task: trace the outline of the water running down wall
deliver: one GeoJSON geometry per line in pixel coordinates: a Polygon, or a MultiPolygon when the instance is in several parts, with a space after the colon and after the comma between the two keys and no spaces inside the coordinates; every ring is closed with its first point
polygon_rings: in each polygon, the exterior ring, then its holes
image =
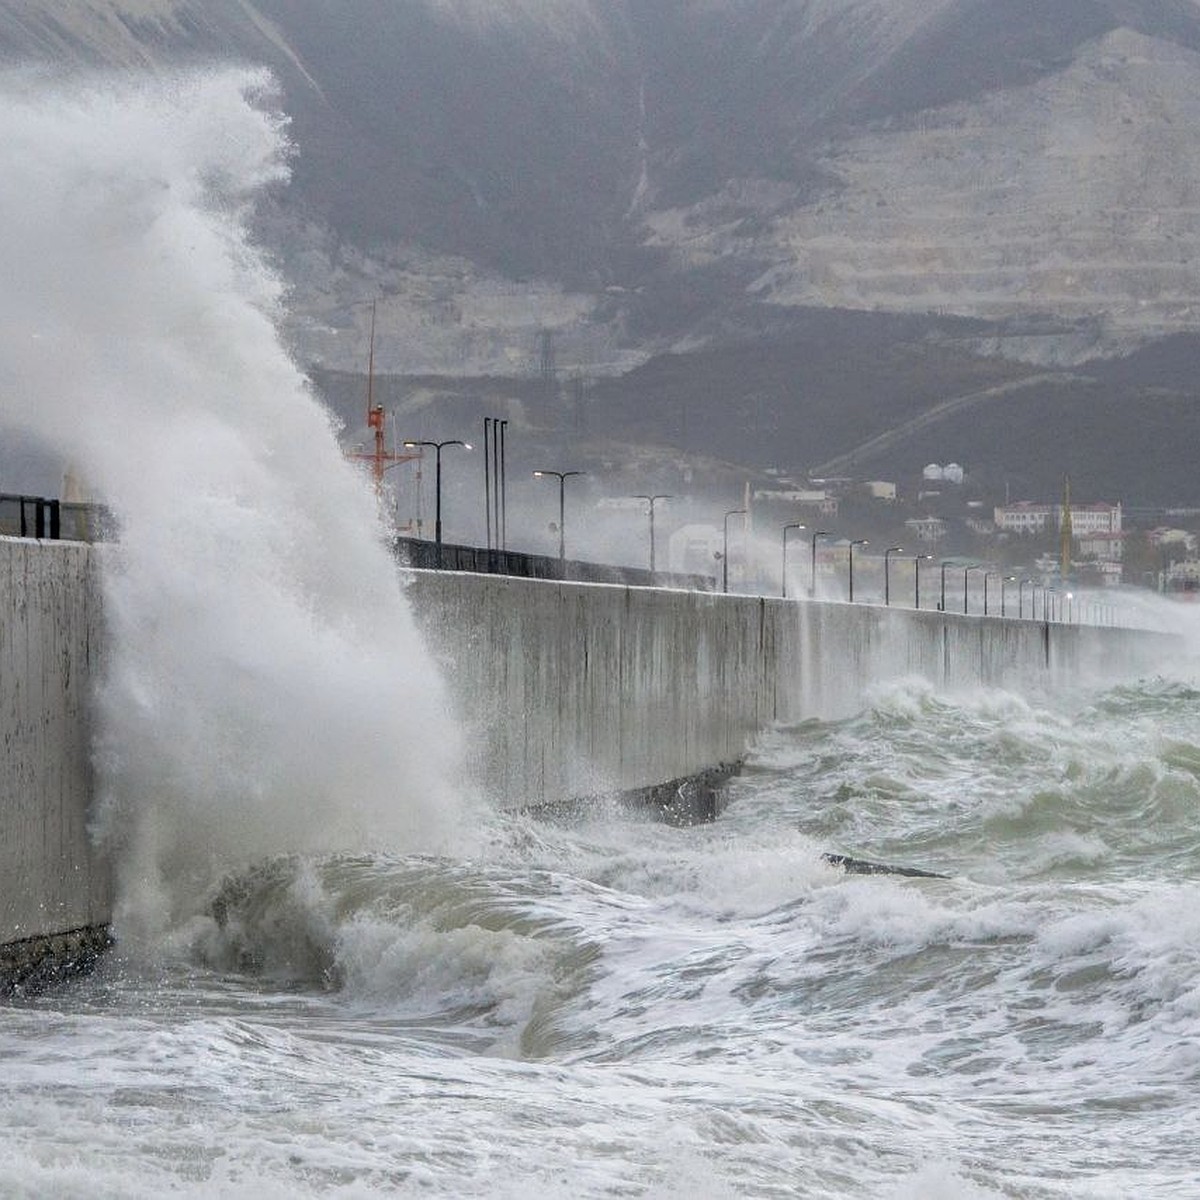
{"type": "MultiPolygon", "coordinates": [[[[460,573],[411,571],[406,593],[443,673],[465,735],[468,774],[495,805],[527,806],[653,787],[741,759],[755,735],[772,723],[849,712],[872,682],[903,675],[922,675],[937,684],[1014,686],[1137,672],[1165,652],[1165,639],[1143,631],[1080,627],[844,604],[802,603],[745,596],[552,582],[460,573]]],[[[103,936],[112,914],[112,864],[95,850],[87,830],[94,803],[89,702],[101,672],[100,601],[94,573],[98,551],[81,544],[0,539],[0,713],[6,762],[0,787],[0,948],[0,977],[23,969],[44,953],[79,954],[77,935],[103,936]]]]}
{"type": "Polygon", "coordinates": [[[938,686],[1044,687],[1089,678],[1121,678],[1149,668],[1166,653],[1172,639],[1140,630],[1056,624],[875,606],[529,580],[494,576],[411,571],[408,596],[446,676],[460,719],[465,723],[472,773],[495,803],[538,806],[576,797],[647,788],[741,759],[754,735],[771,724],[855,712],[870,685],[901,676],[922,676],[938,686]]]}

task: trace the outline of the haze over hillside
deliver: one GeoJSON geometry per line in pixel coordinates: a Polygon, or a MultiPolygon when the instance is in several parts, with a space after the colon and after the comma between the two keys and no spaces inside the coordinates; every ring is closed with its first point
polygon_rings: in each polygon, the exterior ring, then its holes
{"type": "MultiPolygon", "coordinates": [[[[294,337],[300,357],[338,371],[363,368],[367,296],[379,295],[378,368],[423,376],[534,375],[548,347],[560,377],[592,379],[593,425],[671,443],[722,440],[727,457],[796,471],[853,450],[920,404],[945,401],[967,382],[1071,370],[1089,399],[1063,408],[1063,386],[1032,387],[1021,403],[988,418],[1011,436],[964,449],[968,458],[1015,456],[1049,433],[1097,488],[1169,496],[1185,485],[1185,471],[1132,458],[1116,480],[1104,447],[1141,413],[1168,402],[1184,441],[1200,428],[1187,371],[1110,383],[1104,360],[1176,335],[1190,348],[1200,325],[1200,5],[1182,0],[655,0],[0,0],[0,52],[8,61],[48,63],[52,73],[101,67],[157,71],[218,58],[267,63],[277,75],[297,148],[293,181],[264,212],[262,227],[293,285],[294,337]],[[737,363],[720,395],[712,394],[713,362],[737,363]],[[696,397],[682,437],[676,390],[696,397]]],[[[934,458],[969,431],[946,425],[901,446],[903,462],[934,458]]]]}

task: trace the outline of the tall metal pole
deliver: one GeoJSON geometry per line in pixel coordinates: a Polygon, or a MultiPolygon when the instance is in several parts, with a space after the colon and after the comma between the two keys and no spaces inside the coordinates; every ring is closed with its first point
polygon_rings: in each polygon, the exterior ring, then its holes
{"type": "Polygon", "coordinates": [[[816,583],[816,554],[817,540],[820,538],[830,536],[828,531],[816,531],[812,534],[811,542],[810,582],[809,591],[810,599],[815,599],[816,583]]]}
{"type": "Polygon", "coordinates": [[[900,553],[904,551],[902,547],[897,546],[885,549],[885,606],[890,606],[890,556],[894,553],[900,553]]]}
{"type": "Polygon", "coordinates": [[[557,478],[559,482],[559,506],[560,510],[559,529],[560,538],[559,555],[560,563],[565,562],[565,480],[570,477],[583,475],[584,472],[575,470],[564,472],[540,469],[533,472],[534,477],[540,478],[545,477],[557,478]]]}
{"type": "Polygon", "coordinates": [[[485,500],[486,538],[487,548],[490,552],[493,547],[491,502],[491,476],[490,455],[491,427],[493,419],[484,417],[484,449],[483,458],[484,466],[485,500]]]}
{"type": "Polygon", "coordinates": [[[784,525],[782,531],[782,559],[781,582],[781,597],[787,599],[787,532],[792,529],[803,530],[806,526],[800,523],[790,523],[784,525]]]}
{"type": "Polygon", "coordinates": [[[439,443],[436,447],[435,502],[435,540],[438,550],[440,564],[442,541],[441,498],[442,471],[441,446],[439,443]]]}
{"type": "Polygon", "coordinates": [[[728,594],[728,563],[729,559],[728,548],[728,522],[730,516],[739,515],[745,515],[746,509],[729,510],[725,513],[723,525],[724,531],[722,569],[723,592],[728,594]]]}
{"type": "Polygon", "coordinates": [[[866,539],[857,539],[850,541],[848,549],[848,575],[849,579],[848,598],[850,603],[854,603],[854,581],[853,577],[854,547],[857,545],[865,545],[869,544],[866,539]]]}
{"type": "Polygon", "coordinates": [[[646,500],[648,504],[649,526],[649,569],[651,573],[655,573],[656,567],[655,516],[655,505],[657,501],[672,498],[671,494],[637,494],[633,498],[646,500]]]}
{"type": "Polygon", "coordinates": [[[507,420],[500,420],[500,486],[499,537],[501,549],[507,550],[506,513],[506,434],[507,420]]]}
{"type": "Polygon", "coordinates": [[[492,507],[494,530],[494,548],[500,549],[500,489],[499,454],[499,435],[500,419],[493,419],[492,432],[492,477],[493,499],[492,507]]]}
{"type": "Polygon", "coordinates": [[[473,447],[458,438],[441,441],[405,441],[404,446],[408,448],[427,447],[435,449],[435,460],[436,466],[435,481],[435,540],[437,548],[439,564],[441,560],[442,538],[442,522],[441,518],[442,468],[441,452],[444,447],[452,445],[463,446],[467,451],[473,447]]]}
{"type": "Polygon", "coordinates": [[[920,610],[920,565],[922,561],[930,561],[934,556],[927,554],[917,556],[914,561],[914,610],[920,610]]]}
{"type": "Polygon", "coordinates": [[[946,612],[946,572],[948,568],[954,564],[944,560],[941,564],[941,586],[939,606],[939,611],[946,612]]]}
{"type": "Polygon", "coordinates": [[[560,563],[565,562],[565,477],[560,474],[559,483],[559,506],[560,510],[559,529],[559,555],[560,563]]]}
{"type": "MultiPolygon", "coordinates": [[[[968,593],[969,575],[971,571],[978,570],[987,570],[978,564],[974,564],[965,568],[964,573],[964,606],[963,611],[965,615],[968,611],[968,593]]],[[[985,579],[985,587],[986,585],[986,577],[985,579]]]]}

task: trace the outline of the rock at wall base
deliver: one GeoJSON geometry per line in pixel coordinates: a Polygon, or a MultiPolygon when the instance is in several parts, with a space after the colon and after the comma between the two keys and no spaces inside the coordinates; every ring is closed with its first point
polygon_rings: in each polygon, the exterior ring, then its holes
{"type": "Polygon", "coordinates": [[[55,934],[26,939],[0,946],[0,996],[40,990],[72,977],[87,973],[94,968],[101,954],[113,944],[110,928],[106,925],[87,927],[55,934]]]}
{"type": "Polygon", "coordinates": [[[741,760],[730,763],[721,763],[692,775],[651,786],[604,795],[582,796],[547,804],[532,806],[527,810],[540,817],[571,820],[587,815],[606,803],[649,812],[656,818],[675,826],[686,826],[713,821],[726,806],[725,783],[742,769],[741,760]]]}

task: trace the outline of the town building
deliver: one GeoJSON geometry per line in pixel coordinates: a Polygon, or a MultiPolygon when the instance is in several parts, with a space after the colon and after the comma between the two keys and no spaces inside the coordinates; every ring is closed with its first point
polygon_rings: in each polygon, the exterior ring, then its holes
{"type": "Polygon", "coordinates": [[[914,518],[905,521],[905,528],[910,530],[917,541],[924,543],[935,543],[945,539],[947,530],[946,523],[942,518],[932,517],[914,518]]]}
{"type": "MultiPolygon", "coordinates": [[[[1060,504],[1039,504],[1023,501],[994,508],[994,520],[996,528],[1001,531],[1026,535],[1060,530],[1062,526],[1064,506],[1060,504]]],[[[1102,533],[1120,533],[1122,528],[1122,504],[1095,503],[1070,506],[1072,536],[1078,538],[1084,535],[1102,533]]]]}

